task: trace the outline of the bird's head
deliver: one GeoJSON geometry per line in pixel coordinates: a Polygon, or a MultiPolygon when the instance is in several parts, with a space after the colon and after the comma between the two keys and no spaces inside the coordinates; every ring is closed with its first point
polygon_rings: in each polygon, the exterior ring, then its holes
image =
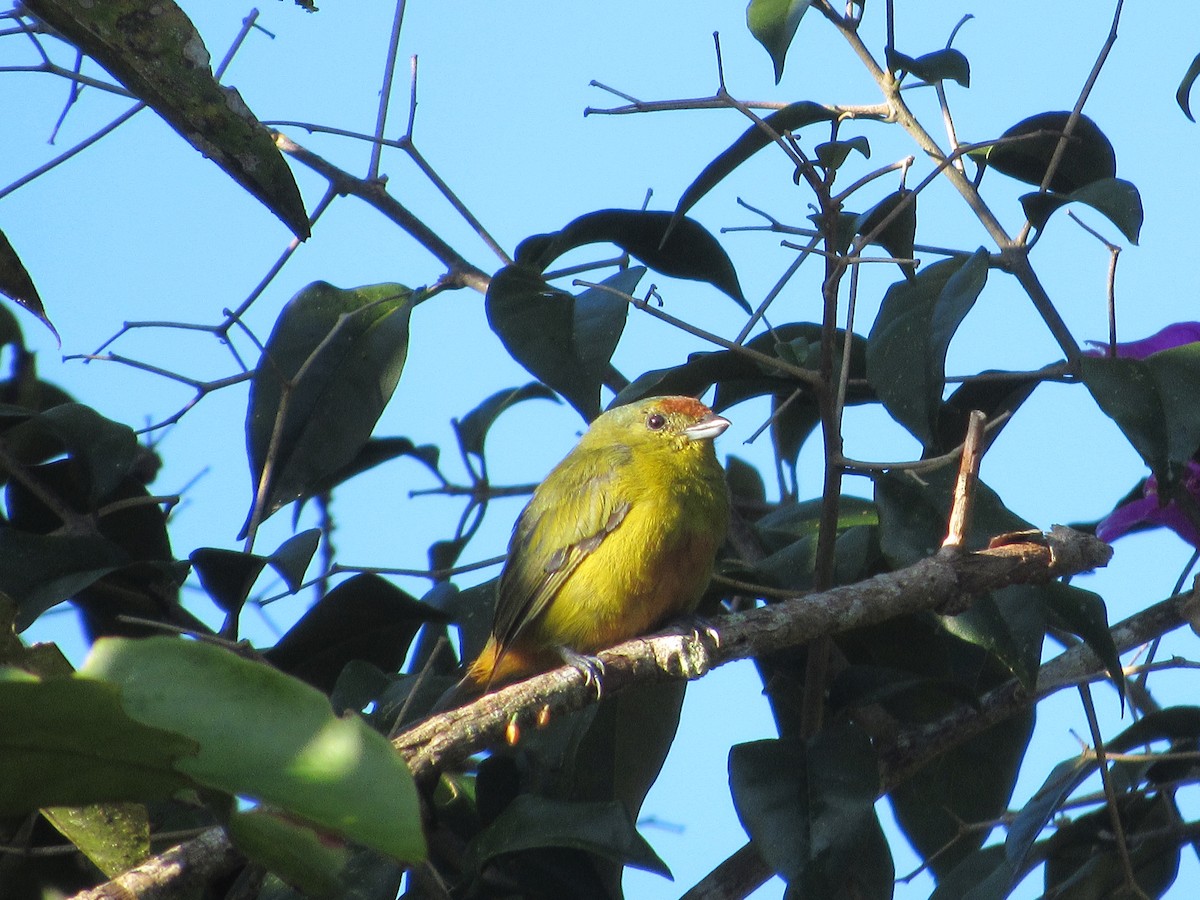
{"type": "Polygon", "coordinates": [[[587,438],[634,447],[654,447],[673,450],[710,447],[712,440],[724,432],[730,424],[729,420],[715,413],[708,407],[694,398],[685,396],[664,396],[651,398],[609,410],[595,420],[588,431],[587,438]]]}

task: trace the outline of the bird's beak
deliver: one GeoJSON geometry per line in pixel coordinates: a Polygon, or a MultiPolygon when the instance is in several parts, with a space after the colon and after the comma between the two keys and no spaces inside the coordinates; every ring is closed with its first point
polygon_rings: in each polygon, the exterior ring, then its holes
{"type": "Polygon", "coordinates": [[[688,437],[690,441],[709,440],[714,439],[723,433],[731,424],[729,420],[712,412],[694,424],[684,429],[682,433],[688,437]]]}

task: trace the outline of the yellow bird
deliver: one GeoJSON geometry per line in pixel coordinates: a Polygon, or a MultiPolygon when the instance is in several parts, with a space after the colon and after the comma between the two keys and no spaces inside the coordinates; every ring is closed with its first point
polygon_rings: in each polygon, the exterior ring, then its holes
{"type": "Polygon", "coordinates": [[[560,665],[565,655],[590,653],[656,629],[675,617],[693,613],[711,578],[715,556],[727,532],[729,512],[728,490],[712,443],[731,423],[692,397],[655,397],[607,411],[596,419],[575,447],[544,479],[516,522],[500,582],[492,633],[457,692],[474,694],[560,665]]]}

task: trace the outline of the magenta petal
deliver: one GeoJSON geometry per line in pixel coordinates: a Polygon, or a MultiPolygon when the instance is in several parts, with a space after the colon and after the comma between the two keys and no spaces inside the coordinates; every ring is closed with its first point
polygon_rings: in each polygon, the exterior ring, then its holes
{"type": "MultiPolygon", "coordinates": [[[[1181,322],[1168,325],[1153,335],[1136,341],[1117,343],[1117,356],[1122,358],[1143,359],[1153,353],[1200,341],[1200,322],[1181,322]]],[[[1091,349],[1084,352],[1090,356],[1102,356],[1106,354],[1108,343],[1096,341],[1086,341],[1091,349]]]]}
{"type": "Polygon", "coordinates": [[[1194,547],[1200,547],[1200,534],[1193,523],[1173,502],[1159,511],[1154,521],[1170,529],[1186,542],[1194,547]]]}
{"type": "Polygon", "coordinates": [[[1140,524],[1154,521],[1154,515],[1161,512],[1156,495],[1135,500],[1118,507],[1097,525],[1096,536],[1105,541],[1110,542],[1127,533],[1140,524]]]}

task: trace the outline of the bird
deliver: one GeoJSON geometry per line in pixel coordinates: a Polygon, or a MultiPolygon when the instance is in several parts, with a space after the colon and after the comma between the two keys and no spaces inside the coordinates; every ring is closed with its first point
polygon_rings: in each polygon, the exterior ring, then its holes
{"type": "Polygon", "coordinates": [[[454,693],[471,697],[568,662],[578,665],[599,650],[652,631],[674,618],[692,615],[709,584],[718,550],[725,539],[729,517],[729,493],[713,442],[731,423],[691,396],[659,396],[612,408],[597,417],[575,446],[537,488],[515,523],[499,584],[491,635],[454,693]]]}

